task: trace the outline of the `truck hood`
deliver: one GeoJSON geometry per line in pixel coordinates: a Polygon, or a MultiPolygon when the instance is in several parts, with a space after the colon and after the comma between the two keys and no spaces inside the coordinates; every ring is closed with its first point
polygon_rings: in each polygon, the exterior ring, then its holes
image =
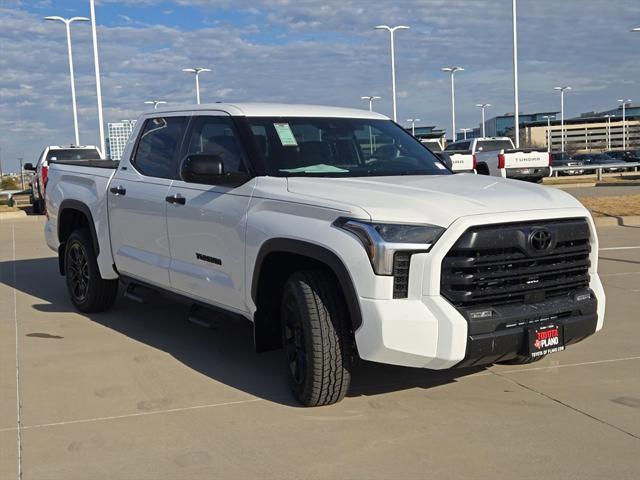
{"type": "Polygon", "coordinates": [[[472,174],[441,176],[409,176],[336,178],[288,177],[288,191],[312,203],[312,199],[340,202],[346,206],[363,208],[375,221],[385,221],[434,224],[447,227],[457,219],[464,216],[531,210],[543,210],[582,207],[575,198],[561,190],[520,181],[472,174]]]}

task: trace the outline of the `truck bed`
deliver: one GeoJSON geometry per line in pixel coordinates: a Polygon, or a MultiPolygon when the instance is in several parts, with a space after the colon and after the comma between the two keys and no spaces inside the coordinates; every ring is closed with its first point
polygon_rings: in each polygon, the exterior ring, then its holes
{"type": "Polygon", "coordinates": [[[89,167],[111,169],[115,169],[119,166],[119,161],[113,160],[53,160],[49,162],[51,164],[64,165],[85,167],[89,167]]]}

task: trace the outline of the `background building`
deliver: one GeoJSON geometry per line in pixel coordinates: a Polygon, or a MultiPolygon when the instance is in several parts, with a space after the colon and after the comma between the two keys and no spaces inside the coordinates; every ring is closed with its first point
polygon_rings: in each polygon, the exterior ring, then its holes
{"type": "MultiPolygon", "coordinates": [[[[569,119],[565,119],[565,150],[571,153],[580,152],[614,150],[623,148],[623,125],[621,112],[620,116],[610,117],[610,123],[607,118],[602,116],[583,116],[569,119]]],[[[547,121],[528,124],[524,126],[524,141],[526,145],[542,147],[548,147],[547,136],[547,121]]],[[[626,117],[626,149],[640,149],[640,114],[626,117]]],[[[560,151],[562,140],[561,125],[559,119],[551,122],[550,134],[551,146],[551,151],[560,151]]],[[[608,112],[603,112],[604,116],[608,112]]]]}
{"type": "Polygon", "coordinates": [[[107,157],[113,160],[120,160],[127,142],[137,121],[135,120],[122,120],[124,121],[113,123],[108,123],[108,150],[107,157]]]}
{"type": "MultiPolygon", "coordinates": [[[[503,115],[491,118],[485,121],[485,125],[486,135],[490,137],[498,137],[509,136],[512,134],[514,127],[514,113],[508,113],[503,115]]],[[[519,114],[519,120],[521,128],[526,126],[531,123],[546,121],[543,117],[546,116],[556,116],[559,120],[560,112],[550,111],[552,112],[540,112],[529,114],[519,114]]]]}

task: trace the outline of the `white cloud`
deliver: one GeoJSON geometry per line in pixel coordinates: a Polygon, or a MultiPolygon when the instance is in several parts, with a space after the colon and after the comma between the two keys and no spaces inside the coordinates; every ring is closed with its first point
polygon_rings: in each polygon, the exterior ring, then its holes
{"type": "MultiPolygon", "coordinates": [[[[194,6],[202,10],[203,23],[186,30],[174,26],[141,24],[127,6],[160,5],[166,13],[166,0],[103,0],[98,3],[98,21],[102,3],[118,4],[127,24],[111,27],[100,26],[99,35],[106,121],[134,118],[144,110],[144,100],[162,99],[175,104],[193,102],[193,79],[179,70],[196,64],[213,68],[213,73],[201,76],[203,100],[307,102],[366,107],[359,96],[376,93],[384,98],[375,105],[383,113],[390,113],[389,34],[372,30],[378,23],[407,23],[412,30],[396,34],[400,118],[420,117],[426,124],[449,125],[449,81],[438,69],[448,63],[461,64],[467,69],[456,77],[459,126],[477,126],[479,114],[474,105],[480,101],[492,102],[491,115],[512,111],[511,16],[505,0],[378,0],[373,8],[369,0],[176,0],[169,10],[178,17],[182,6],[194,6]],[[221,9],[240,11],[249,16],[249,25],[235,25],[228,20],[218,21],[221,9]]],[[[575,88],[567,98],[567,111],[572,114],[609,107],[622,95],[640,99],[640,40],[627,31],[640,20],[640,4],[635,0],[606,1],[602,0],[542,0],[520,3],[520,94],[523,111],[554,109],[559,101],[552,87],[559,83],[571,83],[575,88]]],[[[63,26],[41,22],[42,11],[31,13],[17,1],[10,7],[0,7],[0,124],[14,130],[2,129],[0,136],[3,158],[34,157],[45,143],[68,143],[72,138],[68,69],[63,26]]],[[[90,31],[87,25],[73,25],[81,140],[89,144],[97,141],[96,109],[90,31]]]]}

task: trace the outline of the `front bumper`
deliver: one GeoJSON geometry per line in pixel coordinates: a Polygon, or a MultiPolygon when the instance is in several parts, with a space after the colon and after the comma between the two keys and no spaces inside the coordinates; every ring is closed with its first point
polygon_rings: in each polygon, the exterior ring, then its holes
{"type": "Polygon", "coordinates": [[[409,293],[406,299],[382,299],[360,298],[363,325],[355,332],[357,348],[361,358],[382,363],[422,368],[439,369],[485,364],[513,358],[524,353],[528,323],[543,322],[547,320],[563,327],[565,345],[571,345],[600,330],[604,322],[605,302],[604,290],[597,274],[598,243],[594,223],[583,208],[570,208],[551,212],[519,212],[489,216],[463,217],[451,225],[429,253],[412,255],[409,277],[409,293]],[[441,265],[443,258],[467,228],[482,224],[535,221],[577,217],[587,217],[591,234],[591,261],[589,286],[592,297],[588,300],[557,304],[557,300],[529,305],[516,304],[509,307],[500,307],[500,313],[490,321],[498,322],[492,325],[473,323],[440,294],[441,265]]]}

